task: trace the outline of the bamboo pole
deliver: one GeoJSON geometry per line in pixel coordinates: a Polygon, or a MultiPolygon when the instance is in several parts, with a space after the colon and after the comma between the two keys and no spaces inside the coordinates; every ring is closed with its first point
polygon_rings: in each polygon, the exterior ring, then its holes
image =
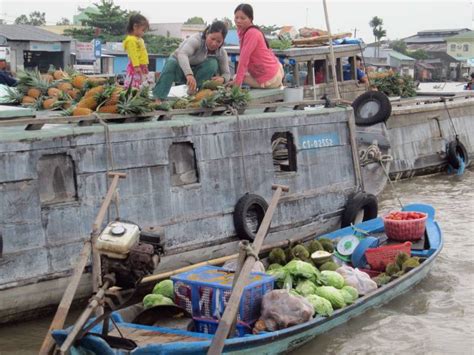
{"type": "Polygon", "coordinates": [[[332,36],[330,26],[326,0],[323,0],[323,4],[327,29],[328,33],[329,41],[330,57],[331,65],[333,80],[334,88],[337,101],[338,100],[340,100],[340,96],[338,87],[336,69],[334,50],[332,42],[332,36]]]}
{"type": "MultiPolygon", "coordinates": [[[[216,355],[221,354],[224,344],[237,313],[241,297],[248,280],[251,271],[256,261],[256,256],[251,256],[247,257],[241,270],[240,275],[233,289],[228,303],[221,318],[216,332],[212,340],[208,353],[208,355],[216,355]]],[[[264,239],[268,232],[273,215],[283,191],[287,191],[289,190],[287,186],[277,185],[273,185],[271,189],[276,189],[268,209],[259,228],[253,244],[252,243],[253,252],[258,255],[262,246],[264,239]]]]}

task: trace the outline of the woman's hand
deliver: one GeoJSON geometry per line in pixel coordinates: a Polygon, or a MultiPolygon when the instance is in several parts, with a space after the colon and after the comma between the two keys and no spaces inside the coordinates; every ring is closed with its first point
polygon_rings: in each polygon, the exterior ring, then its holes
{"type": "Polygon", "coordinates": [[[219,76],[215,76],[210,79],[215,82],[216,82],[221,85],[224,84],[225,80],[223,77],[219,76]]]}
{"type": "Polygon", "coordinates": [[[188,89],[188,92],[194,93],[195,92],[197,87],[197,83],[193,75],[192,74],[188,74],[186,77],[188,89]]]}

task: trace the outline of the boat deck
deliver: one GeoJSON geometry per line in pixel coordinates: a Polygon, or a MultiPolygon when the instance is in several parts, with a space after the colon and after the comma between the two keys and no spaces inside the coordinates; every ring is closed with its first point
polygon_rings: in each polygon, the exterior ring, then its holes
{"type": "Polygon", "coordinates": [[[196,336],[191,335],[186,332],[172,333],[168,330],[167,332],[162,332],[156,329],[156,327],[153,329],[144,329],[133,327],[128,327],[122,324],[116,326],[120,329],[120,333],[115,329],[108,334],[112,336],[123,337],[132,340],[136,342],[138,346],[143,346],[151,344],[162,344],[178,342],[191,342],[207,340],[207,337],[198,337],[199,334],[195,334],[196,336]]]}

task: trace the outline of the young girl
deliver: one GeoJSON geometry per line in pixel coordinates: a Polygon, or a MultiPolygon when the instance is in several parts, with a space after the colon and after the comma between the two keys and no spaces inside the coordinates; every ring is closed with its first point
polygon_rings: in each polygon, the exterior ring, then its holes
{"type": "Polygon", "coordinates": [[[127,88],[131,86],[135,88],[139,88],[146,83],[146,77],[148,73],[148,54],[144,42],[143,37],[145,33],[149,28],[148,20],[143,16],[139,14],[130,15],[127,31],[128,34],[123,42],[123,46],[128,55],[129,61],[127,67],[124,85],[127,88]]]}
{"type": "Polygon", "coordinates": [[[194,92],[201,87],[204,81],[209,80],[217,81],[221,84],[228,82],[230,78],[230,72],[227,52],[222,48],[227,34],[227,26],[221,21],[216,21],[206,28],[202,34],[196,34],[184,40],[177,50],[173,53],[167,61],[162,71],[158,81],[153,90],[153,95],[156,99],[161,100],[165,99],[168,95],[173,84],[187,84],[189,93],[194,92]]]}
{"type": "Polygon", "coordinates": [[[236,75],[233,84],[239,86],[246,84],[253,88],[277,88],[281,86],[284,73],[282,66],[271,49],[270,49],[263,33],[259,28],[253,25],[253,8],[248,4],[241,4],[234,10],[234,19],[238,32],[240,47],[240,59],[236,75]]]}

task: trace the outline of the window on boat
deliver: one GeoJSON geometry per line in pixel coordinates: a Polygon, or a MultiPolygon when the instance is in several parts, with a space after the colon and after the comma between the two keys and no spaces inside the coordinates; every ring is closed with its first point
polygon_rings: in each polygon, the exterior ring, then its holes
{"type": "Polygon", "coordinates": [[[452,52],[453,51],[456,51],[456,44],[451,44],[451,46],[450,47],[452,48],[450,48],[452,52]]]}
{"type": "Polygon", "coordinates": [[[468,52],[469,50],[469,45],[468,44],[464,44],[463,46],[463,50],[464,52],[468,52]]]}
{"type": "MultiPolygon", "coordinates": [[[[326,83],[326,77],[327,79],[326,72],[326,61],[324,60],[316,60],[313,62],[314,74],[314,80],[315,84],[319,84],[326,83]]],[[[312,85],[312,78],[308,76],[308,85],[312,85]]]]}
{"type": "MultiPolygon", "coordinates": [[[[341,81],[343,76],[343,67],[342,58],[336,58],[336,73],[337,81],[341,81]]],[[[327,77],[329,81],[332,81],[333,79],[331,64],[331,61],[328,59],[326,62],[326,67],[327,77]]]]}
{"type": "Polygon", "coordinates": [[[296,148],[294,144],[294,139],[292,133],[288,132],[278,132],[273,135],[271,140],[272,148],[272,154],[274,167],[275,171],[280,172],[293,172],[297,171],[296,156],[296,148]]]}
{"type": "Polygon", "coordinates": [[[191,184],[199,182],[199,178],[196,161],[195,151],[192,143],[188,142],[180,142],[178,143],[173,143],[169,150],[169,157],[172,186],[179,186],[191,184]]]}
{"type": "Polygon", "coordinates": [[[41,157],[38,162],[37,168],[38,170],[38,181],[40,197],[40,201],[42,205],[47,205],[72,201],[76,201],[77,197],[76,178],[74,162],[70,155],[63,154],[55,154],[41,157]]]}

